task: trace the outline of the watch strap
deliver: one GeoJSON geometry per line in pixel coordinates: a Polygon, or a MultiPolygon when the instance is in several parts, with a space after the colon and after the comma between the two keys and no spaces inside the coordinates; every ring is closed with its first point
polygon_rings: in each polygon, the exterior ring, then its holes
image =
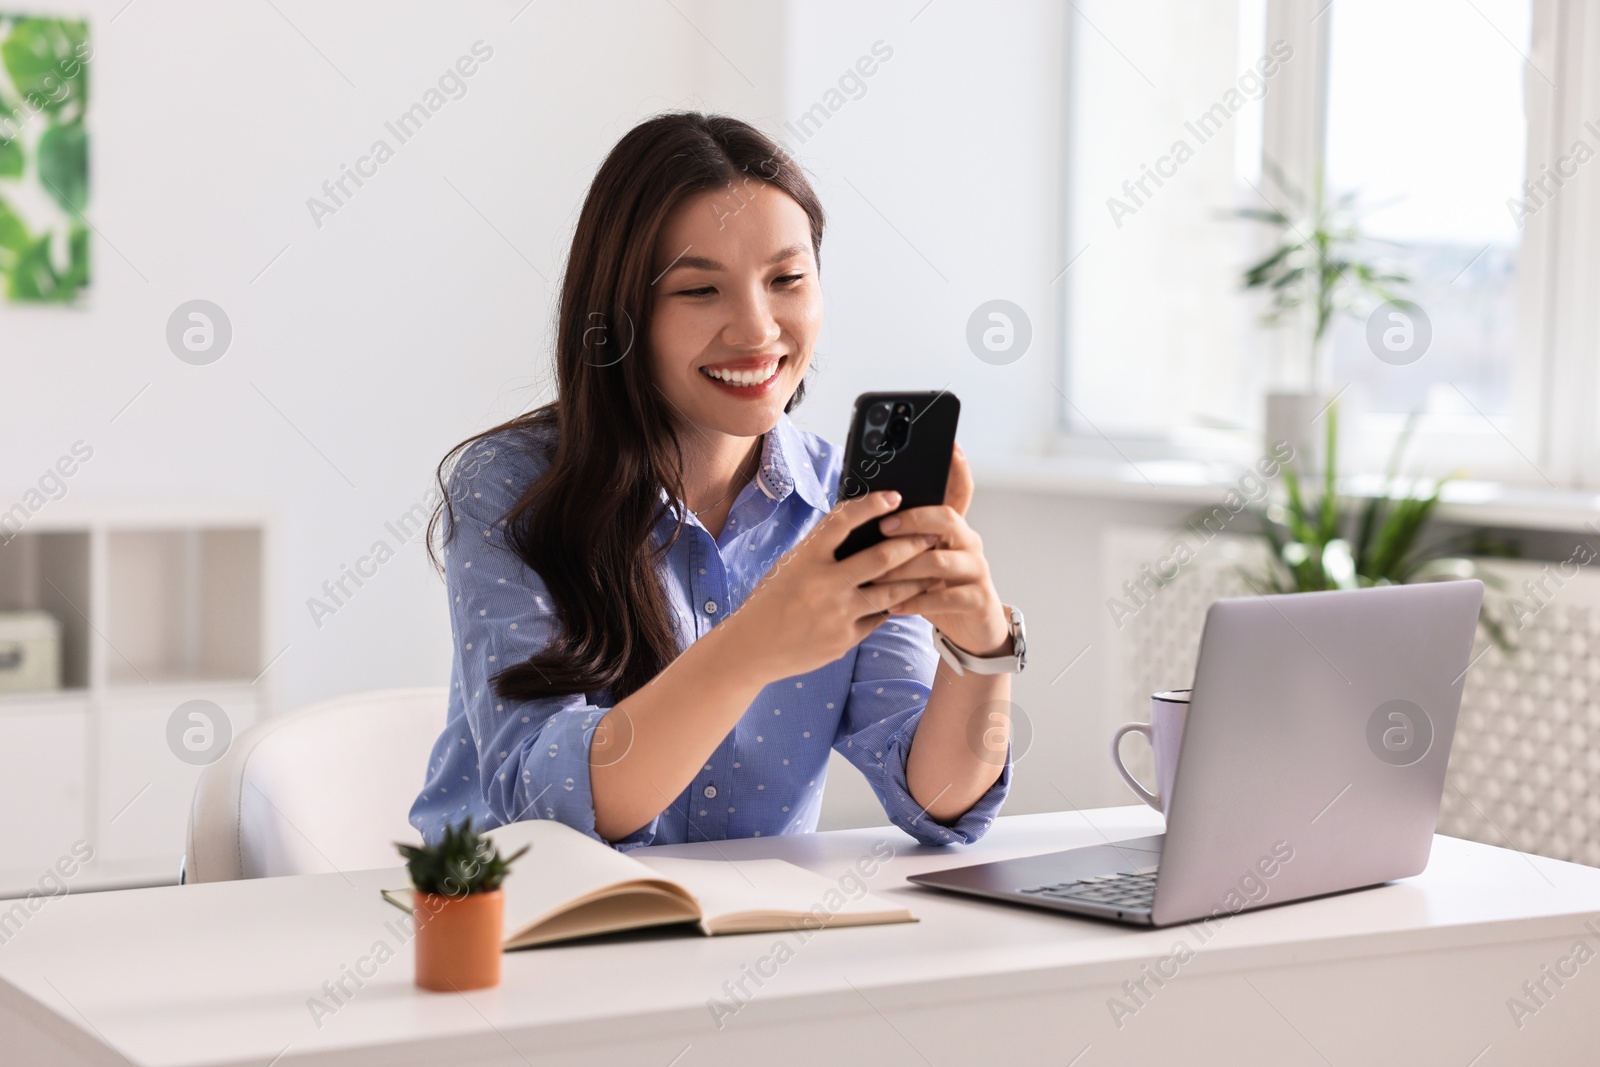
{"type": "Polygon", "coordinates": [[[978,657],[958,647],[937,627],[933,628],[934,644],[942,659],[959,675],[969,672],[986,675],[1020,673],[1026,665],[1026,649],[1022,615],[1019,609],[1006,604],[1011,645],[1010,652],[990,657],[978,657]]]}

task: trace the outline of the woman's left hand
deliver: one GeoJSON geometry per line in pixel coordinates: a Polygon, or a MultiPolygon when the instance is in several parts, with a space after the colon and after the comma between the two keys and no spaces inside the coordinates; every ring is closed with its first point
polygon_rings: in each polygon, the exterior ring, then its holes
{"type": "Polygon", "coordinates": [[[880,520],[880,529],[887,537],[931,535],[938,538],[933,547],[875,580],[881,582],[918,578],[935,578],[939,583],[900,605],[896,613],[923,615],[960,648],[979,657],[1002,654],[1010,647],[1009,623],[993,584],[979,535],[966,522],[965,515],[972,498],[974,486],[971,469],[958,443],[954,448],[944,505],[910,508],[880,520]]]}

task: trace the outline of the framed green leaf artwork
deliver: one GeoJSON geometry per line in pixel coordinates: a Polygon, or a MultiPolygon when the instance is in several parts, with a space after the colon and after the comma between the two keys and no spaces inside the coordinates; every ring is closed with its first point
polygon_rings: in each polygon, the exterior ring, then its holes
{"type": "Polygon", "coordinates": [[[89,229],[85,215],[89,200],[89,138],[85,122],[92,54],[86,21],[0,13],[0,284],[8,301],[31,303],[73,303],[89,285],[89,229]]]}

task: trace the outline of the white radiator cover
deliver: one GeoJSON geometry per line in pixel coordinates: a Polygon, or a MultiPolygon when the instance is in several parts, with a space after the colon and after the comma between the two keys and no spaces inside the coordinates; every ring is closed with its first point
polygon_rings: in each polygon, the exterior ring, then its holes
{"type": "Polygon", "coordinates": [[[1489,595],[1505,611],[1509,595],[1536,614],[1523,614],[1523,629],[1512,633],[1517,649],[1507,653],[1480,638],[1473,655],[1483,654],[1469,671],[1441,812],[1440,832],[1600,867],[1600,573],[1584,568],[1558,588],[1543,572],[1556,573],[1556,565],[1488,561],[1485,567],[1506,578],[1509,589],[1489,595]],[[1526,592],[1525,583],[1538,583],[1542,576],[1549,596],[1539,593],[1545,607],[1526,592]]]}
{"type": "MultiPolygon", "coordinates": [[[[1600,563],[1566,569],[1572,576],[1562,577],[1560,565],[1488,559],[1482,568],[1503,579],[1506,589],[1488,591],[1490,605],[1507,620],[1517,647],[1504,653],[1480,633],[1465,688],[1440,814],[1439,833],[1600,867],[1600,563]]],[[[1193,532],[1140,526],[1115,528],[1106,533],[1103,613],[1121,616],[1106,627],[1113,643],[1117,705],[1122,719],[1148,721],[1150,693],[1190,685],[1206,609],[1217,598],[1252,594],[1237,568],[1244,561],[1258,568],[1264,550],[1256,540],[1224,533],[1203,544],[1193,532]],[[1144,606],[1128,595],[1124,582],[1150,582],[1141,569],[1172,558],[1173,544],[1183,538],[1194,553],[1153,595],[1136,588],[1144,606]]],[[[1148,748],[1136,739],[1125,741],[1124,755],[1130,769],[1148,783],[1153,772],[1148,748]]]]}

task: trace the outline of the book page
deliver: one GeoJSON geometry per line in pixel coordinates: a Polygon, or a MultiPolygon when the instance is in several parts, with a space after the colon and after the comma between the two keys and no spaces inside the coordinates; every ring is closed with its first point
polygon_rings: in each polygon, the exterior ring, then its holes
{"type": "MultiPolygon", "coordinates": [[[[564,824],[551,820],[530,820],[500,826],[486,833],[503,856],[509,856],[527,844],[532,848],[512,865],[503,883],[505,941],[519,941],[518,935],[561,913],[629,883],[642,883],[648,894],[659,899],[664,894],[685,901],[677,910],[682,918],[695,918],[695,910],[683,888],[670,884],[658,872],[564,824]]],[[[630,922],[625,904],[606,908],[604,929],[621,929],[663,921],[660,906],[643,907],[638,923],[630,922]]],[[[583,932],[603,932],[598,928],[583,932]]]]}
{"type": "Polygon", "coordinates": [[[578,904],[519,931],[504,943],[506,949],[528,948],[592,935],[634,930],[663,925],[700,922],[698,908],[683,892],[668,892],[663,883],[636,881],[590,898],[587,903],[578,904]]]}
{"type": "Polygon", "coordinates": [[[709,933],[788,929],[798,926],[809,917],[811,926],[860,924],[916,921],[906,908],[859,890],[853,895],[835,880],[780,859],[734,861],[638,855],[637,862],[687,889],[700,904],[703,928],[709,933]]]}

